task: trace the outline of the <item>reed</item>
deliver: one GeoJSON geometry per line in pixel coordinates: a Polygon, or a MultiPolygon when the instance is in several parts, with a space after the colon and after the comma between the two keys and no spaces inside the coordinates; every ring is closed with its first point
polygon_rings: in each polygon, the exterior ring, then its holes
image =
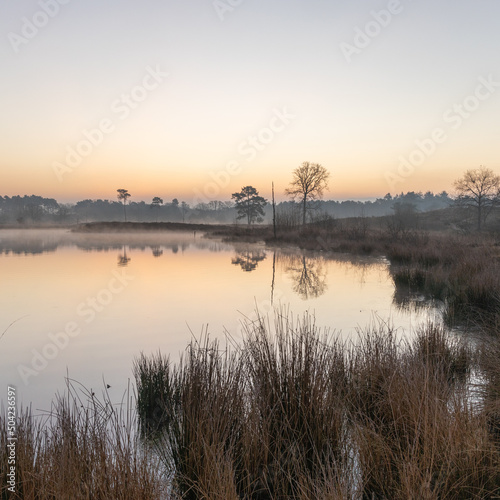
{"type": "MultiPolygon", "coordinates": [[[[310,315],[297,319],[280,310],[273,320],[261,317],[247,324],[244,339],[238,343],[229,338],[223,346],[206,333],[191,343],[177,364],[157,353],[151,356],[140,355],[133,366],[139,394],[127,393],[121,406],[113,406],[105,391],[101,398],[68,379],[67,394],[56,399],[50,412],[38,418],[27,408],[18,415],[17,494],[7,494],[5,470],[0,468],[1,498],[46,499],[264,499],[445,499],[494,498],[500,494],[500,343],[497,337],[466,343],[433,324],[423,325],[411,338],[401,339],[386,323],[369,327],[349,344],[341,342],[335,334],[319,329],[310,315]]],[[[0,463],[6,463],[6,416],[0,415],[0,463]]]]}
{"type": "MultiPolygon", "coordinates": [[[[489,498],[500,492],[500,454],[494,438],[500,413],[485,408],[500,408],[500,391],[471,396],[471,374],[478,369],[476,352],[466,342],[451,337],[441,328],[431,324],[424,325],[411,340],[403,341],[385,324],[364,331],[357,343],[343,344],[332,334],[319,330],[308,315],[298,321],[280,311],[272,322],[261,317],[247,325],[242,344],[223,347],[207,338],[191,344],[184,359],[176,366],[167,366],[181,399],[172,408],[169,427],[155,443],[174,476],[173,491],[181,498],[313,499],[318,498],[392,498],[396,499],[419,498],[489,498]]],[[[483,362],[481,370],[491,369],[483,362]]]]}
{"type": "Polygon", "coordinates": [[[465,380],[472,366],[472,358],[466,345],[456,340],[451,341],[442,330],[428,324],[411,343],[398,341],[391,331],[367,332],[355,352],[352,364],[353,388],[350,411],[353,423],[354,445],[359,460],[362,488],[362,498],[392,498],[396,499],[415,498],[490,498],[500,487],[498,450],[493,446],[484,415],[475,409],[465,380]]]}
{"type": "Polygon", "coordinates": [[[21,409],[17,419],[16,474],[16,493],[8,492],[4,466],[7,462],[5,454],[7,439],[5,414],[0,415],[0,460],[2,464],[0,476],[1,499],[38,500],[139,499],[165,498],[167,486],[162,476],[161,464],[148,447],[140,445],[135,435],[136,422],[133,416],[134,410],[128,398],[119,409],[114,408],[106,392],[101,399],[68,379],[66,395],[56,398],[49,413],[42,416],[35,416],[30,408],[21,409]]]}

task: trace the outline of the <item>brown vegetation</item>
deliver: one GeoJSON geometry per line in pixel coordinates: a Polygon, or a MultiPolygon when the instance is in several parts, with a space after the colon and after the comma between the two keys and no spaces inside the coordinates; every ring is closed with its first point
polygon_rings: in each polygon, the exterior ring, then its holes
{"type": "Polygon", "coordinates": [[[230,241],[262,241],[271,246],[294,246],[309,251],[325,253],[336,252],[369,255],[382,255],[388,257],[392,277],[399,293],[403,290],[422,293],[431,298],[442,300],[446,308],[446,319],[449,324],[459,323],[486,327],[495,332],[500,322],[500,243],[496,234],[486,233],[463,234],[448,228],[437,231],[421,229],[430,225],[438,225],[437,221],[416,219],[410,213],[397,216],[371,219],[359,218],[338,221],[327,219],[302,227],[292,226],[278,230],[276,239],[270,227],[262,227],[249,230],[228,227],[214,231],[212,234],[230,241]]]}
{"type": "MultiPolygon", "coordinates": [[[[135,365],[140,433],[135,432],[135,421],[129,409],[115,410],[105,395],[101,402],[94,394],[68,387],[70,396],[56,400],[51,414],[41,420],[24,409],[18,419],[17,465],[18,494],[9,496],[6,490],[5,467],[0,470],[1,498],[48,499],[126,499],[130,498],[285,499],[443,499],[493,498],[500,493],[500,370],[498,366],[499,340],[467,344],[430,323],[410,340],[399,340],[387,324],[360,333],[359,341],[344,345],[334,335],[319,331],[310,316],[296,322],[288,315],[276,315],[274,326],[262,318],[248,324],[244,341],[223,346],[207,337],[192,342],[181,361],[175,366],[160,354],[138,358],[135,365]]],[[[0,416],[0,460],[6,464],[5,415],[0,416]]]]}
{"type": "Polygon", "coordinates": [[[29,407],[18,412],[16,435],[16,493],[8,492],[7,473],[7,420],[5,412],[0,414],[0,499],[36,500],[88,500],[133,499],[146,500],[166,498],[166,483],[162,480],[159,460],[144,446],[139,446],[135,437],[137,424],[134,418],[134,407],[127,406],[128,399],[123,408],[114,407],[106,393],[100,400],[95,394],[79,388],[77,384],[68,381],[68,391],[65,397],[58,397],[54,403],[51,412],[44,416],[35,416],[29,407]]]}
{"type": "MultiPolygon", "coordinates": [[[[323,253],[340,252],[386,255],[398,294],[408,290],[444,300],[447,322],[471,323],[492,334],[466,344],[432,324],[421,329],[412,341],[402,341],[385,325],[364,332],[357,344],[343,345],[332,335],[319,332],[311,317],[295,324],[290,316],[278,315],[273,327],[262,318],[248,326],[244,343],[224,347],[206,337],[191,344],[180,363],[174,366],[160,354],[150,357],[142,356],[134,363],[140,431],[136,437],[128,409],[118,413],[106,399],[102,403],[91,393],[84,402],[71,385],[68,389],[72,397],[57,400],[50,416],[41,421],[25,410],[19,415],[17,475],[20,479],[17,496],[7,496],[4,468],[0,469],[1,498],[54,499],[102,498],[317,499],[443,499],[494,498],[500,496],[500,371],[499,367],[500,275],[499,245],[494,235],[425,231],[396,219],[374,220],[360,218],[339,222],[326,218],[300,228],[292,226],[273,235],[272,228],[212,227],[212,234],[235,240],[264,241],[269,245],[291,245],[323,253]]],[[[6,416],[0,415],[0,463],[6,464],[6,416]]],[[[187,230],[204,230],[185,225],[187,230]]]]}
{"type": "MultiPolygon", "coordinates": [[[[221,348],[217,342],[193,342],[180,364],[172,368],[159,354],[151,358],[141,357],[136,364],[136,374],[149,373],[152,366],[160,367],[171,382],[166,392],[158,391],[154,411],[163,418],[161,435],[156,431],[153,438],[166,466],[174,476],[173,491],[180,498],[247,499],[330,499],[491,498],[500,492],[500,458],[497,437],[499,417],[498,367],[486,353],[480,365],[488,374],[488,383],[476,392],[470,377],[476,357],[471,348],[432,325],[423,328],[411,342],[398,341],[390,328],[382,327],[362,333],[359,344],[343,345],[332,336],[320,333],[309,317],[294,325],[289,316],[277,316],[273,329],[262,319],[249,326],[244,344],[221,348]]],[[[139,407],[141,418],[146,422],[151,408],[139,407]]]]}

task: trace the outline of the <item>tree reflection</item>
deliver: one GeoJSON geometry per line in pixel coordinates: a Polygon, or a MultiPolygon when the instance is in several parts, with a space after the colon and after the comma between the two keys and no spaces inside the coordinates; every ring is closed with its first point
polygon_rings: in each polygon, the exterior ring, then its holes
{"type": "Polygon", "coordinates": [[[266,258],[266,253],[262,250],[247,249],[243,251],[238,251],[236,257],[233,258],[231,262],[234,265],[239,265],[244,272],[250,272],[254,270],[258,267],[258,263],[262,261],[266,258]]]}
{"type": "MultiPolygon", "coordinates": [[[[170,249],[173,253],[184,252],[191,247],[197,249],[213,252],[226,251],[233,247],[228,244],[217,241],[200,238],[194,239],[191,234],[185,235],[150,234],[142,233],[135,234],[113,233],[106,234],[99,232],[69,232],[59,229],[43,231],[24,229],[20,231],[16,229],[3,229],[0,235],[0,254],[29,255],[35,255],[58,251],[63,248],[71,248],[87,252],[107,252],[111,250],[119,252],[125,247],[127,252],[132,250],[151,251],[156,255],[156,249],[161,248],[164,252],[170,249]]],[[[127,258],[124,251],[121,258],[125,263],[127,258]]]]}
{"type": "Polygon", "coordinates": [[[163,256],[163,249],[159,246],[152,246],[151,248],[153,256],[156,257],[160,257],[162,254],[163,256]]]}
{"type": "Polygon", "coordinates": [[[326,292],[327,288],[326,277],[327,279],[327,269],[323,265],[323,260],[319,258],[311,258],[304,255],[288,255],[285,260],[286,262],[285,272],[291,277],[293,282],[292,289],[296,293],[304,300],[312,298],[316,298],[322,295],[326,292]]]}
{"type": "Polygon", "coordinates": [[[118,266],[121,267],[126,267],[131,259],[127,256],[126,250],[126,246],[124,244],[123,249],[123,254],[118,256],[118,266]]]}

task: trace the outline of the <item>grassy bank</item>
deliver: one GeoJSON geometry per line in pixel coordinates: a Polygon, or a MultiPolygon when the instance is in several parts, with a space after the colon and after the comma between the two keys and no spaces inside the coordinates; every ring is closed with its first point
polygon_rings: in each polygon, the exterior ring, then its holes
{"type": "MultiPolygon", "coordinates": [[[[498,234],[488,233],[461,234],[444,225],[439,231],[405,227],[386,217],[369,221],[363,218],[340,221],[331,221],[288,229],[278,228],[275,238],[272,227],[258,227],[250,229],[242,227],[227,227],[211,233],[228,241],[264,241],[267,245],[281,247],[290,246],[323,254],[346,253],[362,255],[382,255],[388,257],[392,277],[400,295],[406,293],[422,293],[429,298],[441,299],[445,304],[445,318],[448,324],[478,325],[493,332],[497,332],[500,325],[500,239],[498,234]]],[[[440,227],[437,222],[428,222],[419,226],[440,227]]]]}
{"type": "Polygon", "coordinates": [[[449,324],[470,324],[483,327],[493,333],[498,332],[500,317],[500,248],[495,240],[487,236],[452,237],[432,236],[422,245],[394,244],[388,250],[387,255],[391,263],[391,273],[397,286],[415,290],[444,301],[446,305],[445,318],[449,324]]]}
{"type": "Polygon", "coordinates": [[[224,229],[228,226],[221,225],[200,224],[165,222],[91,222],[76,225],[72,227],[72,232],[87,233],[124,233],[147,232],[176,231],[183,231],[192,232],[196,231],[205,232],[211,232],[224,229]]]}

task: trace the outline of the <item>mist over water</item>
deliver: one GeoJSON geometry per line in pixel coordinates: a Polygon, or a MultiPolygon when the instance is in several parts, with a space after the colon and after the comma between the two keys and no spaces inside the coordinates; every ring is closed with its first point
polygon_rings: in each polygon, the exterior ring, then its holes
{"type": "Polygon", "coordinates": [[[396,293],[386,259],[345,256],[326,256],[289,250],[273,250],[262,245],[230,244],[205,238],[199,233],[76,234],[63,230],[1,230],[0,235],[0,380],[18,386],[19,400],[36,408],[48,409],[55,393],[64,389],[64,377],[68,375],[88,388],[101,392],[105,380],[113,400],[120,401],[132,376],[132,360],[141,353],[161,352],[176,360],[193,336],[197,337],[206,329],[215,337],[223,339],[226,333],[236,340],[242,336],[242,321],[256,320],[256,308],[264,316],[278,307],[300,318],[306,311],[315,315],[316,325],[337,331],[345,339],[356,339],[357,330],[377,321],[388,321],[406,335],[430,317],[440,322],[439,304],[429,304],[420,297],[396,293]]]}

